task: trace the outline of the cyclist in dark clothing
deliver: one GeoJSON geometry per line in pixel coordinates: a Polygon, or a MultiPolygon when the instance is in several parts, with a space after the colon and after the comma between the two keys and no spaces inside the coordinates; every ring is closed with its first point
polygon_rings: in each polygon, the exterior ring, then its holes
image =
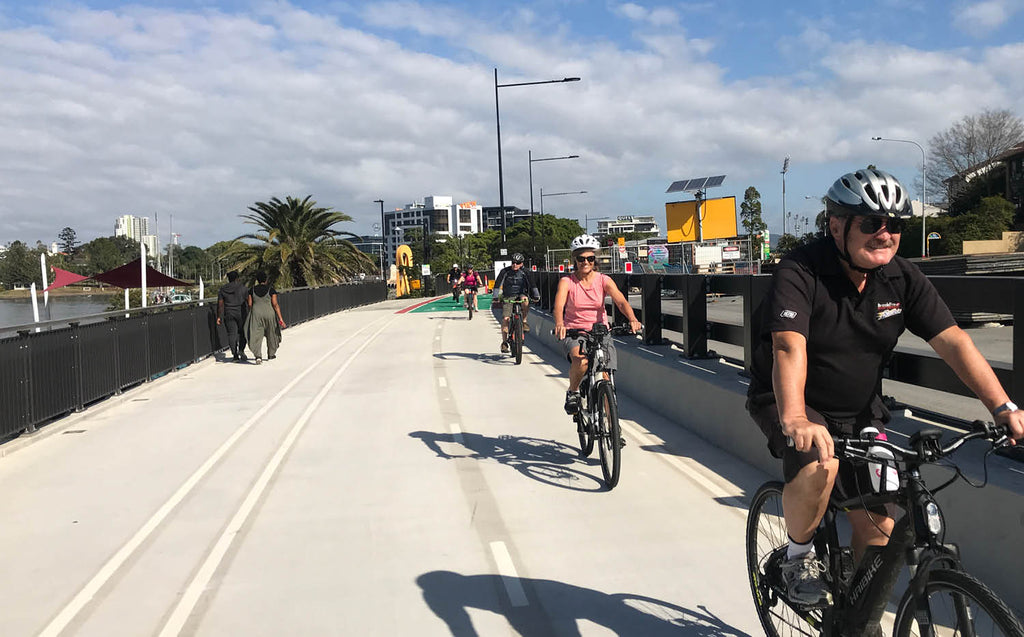
{"type": "Polygon", "coordinates": [[[462,276],[462,274],[459,268],[458,264],[453,264],[447,275],[447,281],[452,288],[453,300],[457,303],[459,299],[460,290],[459,287],[459,282],[462,276]]]}
{"type": "MultiPolygon", "coordinates": [[[[493,290],[494,299],[500,302],[506,300],[522,300],[523,331],[528,333],[529,329],[528,321],[529,307],[528,294],[539,301],[539,291],[531,281],[524,265],[525,260],[523,254],[517,253],[512,256],[512,265],[504,268],[496,277],[493,290]]],[[[502,334],[501,351],[505,353],[509,352],[508,339],[508,331],[510,319],[512,312],[512,303],[502,305],[502,334]]]]}
{"type": "MultiPolygon", "coordinates": [[[[867,425],[882,431],[890,416],[881,400],[882,370],[903,331],[907,329],[925,340],[1002,424],[1010,425],[1014,439],[1024,437],[1024,413],[1011,402],[992,369],[954,318],[930,282],[914,264],[896,255],[904,222],[911,214],[910,202],[901,184],[889,173],[866,168],[840,177],[827,192],[828,237],[787,254],[773,274],[772,289],[762,305],[760,327],[753,357],[747,409],[767,438],[770,452],[784,462],[783,512],[789,537],[786,560],[780,565],[790,600],[811,608],[831,603],[829,588],[823,580],[824,566],[816,559],[813,539],[834,485],[847,492],[860,490],[855,473],[833,456],[833,434],[854,435],[867,425]]],[[[885,546],[895,524],[885,511],[857,509],[846,511],[852,530],[852,545],[858,559],[868,545],[885,546]]]]}
{"type": "Polygon", "coordinates": [[[246,345],[244,325],[247,314],[247,301],[248,289],[238,278],[238,272],[230,271],[227,275],[228,283],[221,288],[218,294],[218,304],[217,325],[224,324],[227,333],[228,343],[235,361],[248,359],[243,351],[246,345]]]}

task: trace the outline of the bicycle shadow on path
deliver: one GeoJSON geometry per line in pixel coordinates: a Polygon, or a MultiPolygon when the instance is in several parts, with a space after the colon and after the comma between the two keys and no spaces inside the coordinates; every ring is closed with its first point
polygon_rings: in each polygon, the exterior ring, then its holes
{"type": "Polygon", "coordinates": [[[529,478],[548,485],[581,492],[602,492],[608,489],[602,480],[579,469],[585,467],[592,467],[598,464],[597,460],[580,458],[577,448],[556,441],[529,437],[503,435],[494,437],[468,432],[457,434],[422,431],[408,433],[411,438],[419,439],[440,458],[451,459],[493,460],[503,465],[509,466],[529,478]],[[446,449],[454,450],[461,449],[470,453],[449,453],[446,449]]]}
{"type": "Polygon", "coordinates": [[[446,624],[453,637],[479,637],[467,609],[479,609],[503,616],[521,637],[582,637],[578,620],[584,620],[603,627],[622,637],[751,637],[748,633],[735,629],[702,605],[695,610],[652,598],[629,594],[610,594],[557,581],[495,575],[462,575],[448,571],[432,571],[419,576],[416,581],[428,606],[446,624]],[[519,585],[525,593],[528,602],[518,606],[510,605],[506,591],[519,585]]]}

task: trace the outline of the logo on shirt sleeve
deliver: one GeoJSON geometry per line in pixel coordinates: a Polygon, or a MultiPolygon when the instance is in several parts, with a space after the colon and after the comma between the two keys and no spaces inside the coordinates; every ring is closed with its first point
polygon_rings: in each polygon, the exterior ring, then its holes
{"type": "Polygon", "coordinates": [[[792,319],[797,318],[797,312],[792,310],[783,310],[780,314],[781,318],[792,319]]]}
{"type": "Polygon", "coordinates": [[[877,304],[876,320],[880,321],[902,313],[901,302],[881,302],[877,304]]]}

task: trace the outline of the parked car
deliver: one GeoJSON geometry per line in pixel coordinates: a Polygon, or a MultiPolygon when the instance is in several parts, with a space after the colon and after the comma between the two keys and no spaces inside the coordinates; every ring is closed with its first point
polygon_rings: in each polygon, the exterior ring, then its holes
{"type": "Polygon", "coordinates": [[[175,293],[170,298],[170,303],[181,303],[190,302],[193,300],[191,294],[179,293],[175,293]]]}

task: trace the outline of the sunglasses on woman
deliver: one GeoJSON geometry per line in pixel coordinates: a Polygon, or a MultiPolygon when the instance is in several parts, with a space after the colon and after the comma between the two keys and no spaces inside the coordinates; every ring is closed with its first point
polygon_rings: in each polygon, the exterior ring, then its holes
{"type": "Polygon", "coordinates": [[[860,232],[867,235],[873,235],[877,233],[885,226],[890,234],[901,234],[905,224],[903,219],[894,217],[870,216],[866,216],[861,221],[859,225],[860,232]]]}
{"type": "Polygon", "coordinates": [[[592,255],[586,256],[581,255],[576,257],[576,261],[580,263],[588,262],[592,264],[596,262],[596,256],[592,255]]]}

